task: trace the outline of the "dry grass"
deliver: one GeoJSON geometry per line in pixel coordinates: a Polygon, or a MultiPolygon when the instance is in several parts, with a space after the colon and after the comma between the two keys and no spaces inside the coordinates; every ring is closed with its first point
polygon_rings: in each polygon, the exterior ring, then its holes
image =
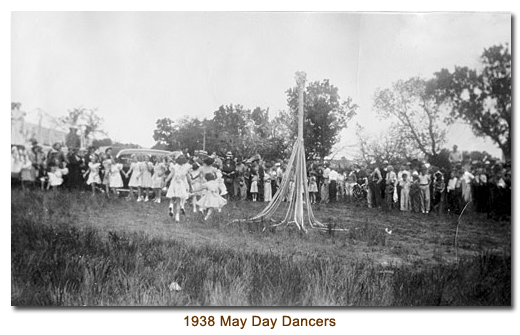
{"type": "Polygon", "coordinates": [[[128,202],[122,199],[91,198],[89,194],[25,192],[12,190],[12,304],[21,306],[34,305],[155,305],[282,306],[317,305],[362,306],[459,305],[511,305],[511,250],[510,222],[490,222],[479,216],[468,215],[459,230],[459,262],[455,262],[454,241],[456,221],[449,218],[398,213],[388,213],[338,204],[314,209],[316,216],[322,221],[348,231],[312,230],[306,235],[291,226],[285,229],[268,227],[263,223],[229,223],[236,219],[245,218],[260,211],[265,203],[231,203],[208,222],[204,222],[198,214],[188,213],[178,225],[167,214],[167,203],[160,204],[128,202]],[[184,290],[170,293],[167,285],[176,280],[184,290]],[[385,232],[385,227],[392,230],[391,236],[385,232]]]}

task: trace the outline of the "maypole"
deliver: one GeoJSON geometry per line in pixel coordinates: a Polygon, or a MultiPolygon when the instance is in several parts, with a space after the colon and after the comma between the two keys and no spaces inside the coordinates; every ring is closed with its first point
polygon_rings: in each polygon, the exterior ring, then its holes
{"type": "Polygon", "coordinates": [[[270,220],[285,199],[288,203],[287,211],[282,221],[273,226],[278,226],[284,224],[288,225],[294,223],[301,230],[307,232],[305,215],[305,211],[309,227],[323,227],[324,225],[315,219],[311,206],[308,189],[305,153],[303,134],[304,96],[304,92],[306,77],[306,73],[300,71],[295,73],[295,78],[298,85],[299,102],[298,115],[298,137],[294,144],[292,153],[284,174],[281,185],[271,201],[265,209],[257,215],[249,219],[249,221],[270,220]]]}

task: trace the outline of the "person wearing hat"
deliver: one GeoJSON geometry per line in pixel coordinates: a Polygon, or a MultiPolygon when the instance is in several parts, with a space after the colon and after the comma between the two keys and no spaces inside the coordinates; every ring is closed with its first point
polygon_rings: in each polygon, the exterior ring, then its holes
{"type": "Polygon", "coordinates": [[[84,162],[82,158],[79,154],[79,148],[75,148],[71,149],[67,156],[68,163],[67,167],[69,171],[68,173],[68,177],[66,181],[66,186],[71,190],[78,190],[82,187],[84,182],[82,169],[84,168],[84,162]]]}
{"type": "Polygon", "coordinates": [[[224,182],[227,192],[226,196],[227,200],[235,196],[234,188],[236,173],[236,166],[233,160],[233,154],[229,151],[226,153],[226,157],[222,166],[222,173],[224,180],[224,182]]]}
{"type": "Polygon", "coordinates": [[[80,138],[77,133],[77,126],[74,126],[74,125],[69,127],[69,132],[66,136],[65,144],[67,148],[71,151],[76,148],[78,148],[81,146],[81,142],[80,138]]]}

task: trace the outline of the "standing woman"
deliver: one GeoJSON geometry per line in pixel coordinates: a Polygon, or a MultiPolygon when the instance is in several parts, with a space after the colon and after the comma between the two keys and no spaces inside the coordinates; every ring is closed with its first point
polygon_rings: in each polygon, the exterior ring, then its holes
{"type": "Polygon", "coordinates": [[[73,148],[68,155],[68,160],[69,164],[67,166],[69,170],[67,182],[69,184],[67,185],[70,190],[74,189],[76,190],[81,188],[84,182],[82,173],[81,169],[83,164],[83,160],[78,153],[78,148],[73,148]]]}
{"type": "Polygon", "coordinates": [[[129,200],[133,200],[133,190],[137,187],[138,196],[137,201],[142,201],[141,190],[141,173],[140,164],[136,155],[134,153],[131,157],[131,162],[129,170],[124,174],[127,179],[131,173],[131,176],[128,184],[130,190],[129,194],[127,198],[129,200]]]}
{"type": "Polygon", "coordinates": [[[180,221],[180,215],[181,199],[187,199],[189,194],[187,190],[189,186],[188,183],[187,176],[189,171],[186,164],[187,160],[185,156],[181,154],[177,158],[175,163],[170,168],[170,174],[166,179],[166,183],[171,180],[166,196],[168,198],[170,198],[169,213],[171,217],[175,215],[175,221],[178,222],[180,221]]]}

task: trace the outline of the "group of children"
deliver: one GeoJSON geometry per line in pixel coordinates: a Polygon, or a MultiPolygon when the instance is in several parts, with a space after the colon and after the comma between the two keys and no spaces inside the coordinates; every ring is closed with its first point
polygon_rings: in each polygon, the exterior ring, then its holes
{"type": "Polygon", "coordinates": [[[128,184],[129,188],[128,200],[136,199],[137,202],[148,202],[153,194],[155,203],[161,203],[163,191],[166,191],[166,198],[170,199],[169,210],[169,215],[175,218],[176,223],[180,221],[180,214],[185,214],[185,202],[191,198],[194,212],[200,211],[205,214],[204,221],[209,218],[215,210],[220,211],[227,202],[222,196],[226,194],[226,189],[223,183],[222,174],[213,164],[212,157],[207,157],[203,159],[195,160],[190,163],[184,155],[180,155],[173,160],[168,156],[158,157],[154,164],[148,155],[132,155],[129,169],[125,172],[121,163],[116,163],[113,158],[106,158],[99,163],[95,155],[89,163],[87,184],[91,186],[94,195],[99,184],[106,186],[108,195],[110,189],[117,194],[117,189],[123,187],[122,174],[129,180],[128,184]],[[101,180],[99,170],[102,166],[106,172],[101,180]],[[133,195],[137,192],[137,198],[133,195]]]}

